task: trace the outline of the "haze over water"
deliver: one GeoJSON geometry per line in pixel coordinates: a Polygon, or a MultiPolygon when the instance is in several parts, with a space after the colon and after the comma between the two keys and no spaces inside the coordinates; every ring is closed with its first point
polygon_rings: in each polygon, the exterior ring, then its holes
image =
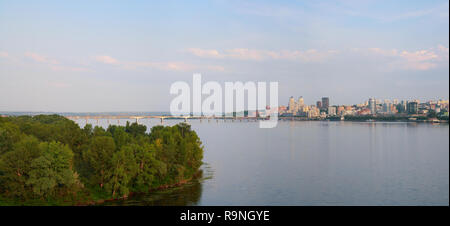
{"type": "MultiPolygon", "coordinates": [[[[260,129],[257,122],[206,121],[190,120],[189,122],[202,140],[204,147],[204,155],[203,178],[178,188],[132,197],[127,200],[105,203],[109,205],[449,205],[449,124],[377,122],[280,121],[275,129],[260,129]]],[[[149,127],[160,124],[159,120],[141,119],[140,123],[149,127]]],[[[175,125],[180,120],[165,120],[164,125],[175,125]]],[[[100,125],[106,126],[106,119],[98,121],[100,125]]],[[[79,126],[84,126],[85,120],[78,120],[79,126]]],[[[96,126],[96,121],[92,120],[88,122],[96,126]]],[[[109,122],[117,124],[117,119],[109,122]]],[[[125,120],[120,120],[120,124],[125,124],[125,120]]]]}

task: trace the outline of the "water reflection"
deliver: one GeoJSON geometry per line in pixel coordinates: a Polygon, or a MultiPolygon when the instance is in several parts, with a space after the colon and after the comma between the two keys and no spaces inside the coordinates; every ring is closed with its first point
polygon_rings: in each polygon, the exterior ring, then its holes
{"type": "Polygon", "coordinates": [[[197,205],[199,201],[202,194],[202,184],[201,182],[205,179],[203,174],[203,170],[200,170],[199,174],[199,178],[192,181],[186,184],[176,187],[162,190],[154,191],[150,193],[146,194],[139,194],[131,196],[125,200],[121,200],[109,201],[100,205],[138,206],[188,206],[197,205]]]}

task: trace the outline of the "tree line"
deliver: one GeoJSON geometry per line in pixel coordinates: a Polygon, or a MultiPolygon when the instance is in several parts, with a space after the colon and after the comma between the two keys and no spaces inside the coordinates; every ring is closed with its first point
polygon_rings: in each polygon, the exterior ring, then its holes
{"type": "Polygon", "coordinates": [[[31,200],[60,203],[71,203],[87,200],[95,200],[124,197],[133,192],[146,192],[161,187],[176,184],[190,179],[196,175],[202,163],[203,153],[202,143],[197,135],[188,124],[183,123],[173,126],[154,126],[148,134],[146,126],[127,122],[126,126],[111,125],[106,129],[88,124],[84,128],[80,128],[75,122],[58,115],[37,115],[0,118],[0,202],[26,203],[31,200]]]}

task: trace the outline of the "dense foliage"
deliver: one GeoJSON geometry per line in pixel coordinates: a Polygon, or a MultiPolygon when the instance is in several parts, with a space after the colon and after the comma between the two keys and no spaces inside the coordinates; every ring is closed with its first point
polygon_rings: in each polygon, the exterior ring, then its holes
{"type": "Polygon", "coordinates": [[[110,125],[106,130],[100,127],[93,128],[89,123],[82,129],[74,122],[61,116],[55,115],[39,115],[34,117],[28,116],[10,117],[0,118],[0,202],[7,200],[22,203],[32,200],[51,201],[63,201],[70,203],[86,200],[106,199],[126,196],[131,192],[146,192],[155,188],[179,183],[190,179],[198,172],[203,155],[203,150],[200,139],[188,124],[179,124],[171,127],[157,126],[152,127],[151,132],[146,134],[146,126],[134,123],[123,126],[110,125]]]}

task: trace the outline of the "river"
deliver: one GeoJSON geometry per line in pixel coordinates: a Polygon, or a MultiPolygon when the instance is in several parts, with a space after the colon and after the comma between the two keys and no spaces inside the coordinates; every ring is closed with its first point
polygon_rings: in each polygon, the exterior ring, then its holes
{"type": "MultiPolygon", "coordinates": [[[[131,197],[125,200],[107,202],[103,205],[309,205],[449,205],[449,124],[438,124],[406,122],[290,121],[280,121],[277,127],[272,129],[260,129],[257,122],[191,120],[189,122],[202,140],[204,147],[204,164],[202,168],[202,177],[187,184],[179,187],[131,197]]],[[[160,125],[160,121],[155,119],[142,119],[138,122],[148,126],[160,125]]],[[[105,120],[98,121],[101,126],[106,127],[108,122],[124,125],[126,120],[105,120]]],[[[174,125],[182,120],[165,120],[164,125],[174,125]]],[[[79,126],[84,126],[85,120],[78,120],[79,126]]],[[[88,122],[96,126],[97,121],[93,120],[88,122]]]]}

